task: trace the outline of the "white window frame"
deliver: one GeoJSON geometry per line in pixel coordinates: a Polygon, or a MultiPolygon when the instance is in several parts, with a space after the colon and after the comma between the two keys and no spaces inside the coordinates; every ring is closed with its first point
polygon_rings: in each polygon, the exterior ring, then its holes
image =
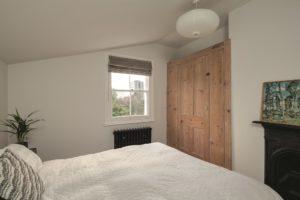
{"type": "MultiPolygon", "coordinates": [[[[113,117],[112,114],[112,93],[111,78],[111,74],[108,70],[108,64],[109,56],[115,56],[128,58],[141,60],[145,60],[147,59],[127,56],[121,55],[111,54],[107,54],[106,57],[106,69],[105,67],[106,75],[105,106],[105,121],[104,125],[107,126],[123,124],[139,123],[152,122],[154,121],[154,108],[153,101],[154,95],[153,91],[154,69],[153,61],[148,59],[146,60],[151,62],[152,64],[152,74],[149,78],[149,85],[148,96],[149,94],[148,101],[148,115],[146,116],[127,116],[113,117]]],[[[128,90],[129,93],[132,90],[128,90]]],[[[127,90],[122,90],[125,91],[127,90]]]]}

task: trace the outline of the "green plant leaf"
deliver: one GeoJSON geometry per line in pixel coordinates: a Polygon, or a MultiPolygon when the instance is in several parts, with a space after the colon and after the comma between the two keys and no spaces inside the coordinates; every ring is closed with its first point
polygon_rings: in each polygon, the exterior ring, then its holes
{"type": "Polygon", "coordinates": [[[2,132],[14,134],[16,135],[16,133],[11,131],[3,130],[5,131],[0,131],[2,132]]]}
{"type": "Polygon", "coordinates": [[[21,118],[17,108],[16,109],[16,115],[21,118]]]}
{"type": "Polygon", "coordinates": [[[27,115],[26,119],[27,119],[33,115],[34,114],[38,112],[39,111],[35,111],[31,112],[31,113],[27,115]]]}
{"type": "Polygon", "coordinates": [[[44,119],[30,119],[30,118],[33,114],[37,112],[37,111],[32,112],[29,114],[24,118],[22,118],[18,110],[19,109],[16,109],[14,114],[8,114],[8,118],[5,120],[0,121],[0,125],[9,129],[9,130],[2,131],[5,132],[17,135],[18,140],[25,140],[30,132],[36,129],[37,128],[33,128],[30,126],[40,121],[44,121],[44,119]]]}
{"type": "Polygon", "coordinates": [[[12,129],[15,129],[16,131],[17,127],[13,122],[4,122],[3,125],[4,126],[8,127],[12,129]]]}

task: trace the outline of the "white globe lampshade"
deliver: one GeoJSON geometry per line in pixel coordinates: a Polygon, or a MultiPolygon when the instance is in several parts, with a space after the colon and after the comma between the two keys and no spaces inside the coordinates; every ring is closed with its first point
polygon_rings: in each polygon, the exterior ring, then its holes
{"type": "Polygon", "coordinates": [[[179,17],[177,21],[176,28],[177,32],[182,36],[188,38],[196,38],[203,37],[213,32],[218,28],[220,21],[219,17],[214,11],[207,9],[195,9],[186,13],[179,17]]]}

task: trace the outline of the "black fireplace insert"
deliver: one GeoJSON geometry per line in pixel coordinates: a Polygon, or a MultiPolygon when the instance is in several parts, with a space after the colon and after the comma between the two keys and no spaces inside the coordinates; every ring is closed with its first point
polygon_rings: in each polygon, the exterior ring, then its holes
{"type": "Polygon", "coordinates": [[[271,187],[276,191],[286,200],[300,200],[300,126],[277,124],[256,121],[254,122],[262,124],[265,129],[265,183],[271,187]]]}

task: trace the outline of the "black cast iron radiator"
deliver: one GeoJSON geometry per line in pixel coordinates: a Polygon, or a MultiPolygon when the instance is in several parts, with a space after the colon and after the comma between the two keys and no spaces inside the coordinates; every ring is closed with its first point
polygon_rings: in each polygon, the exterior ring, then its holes
{"type": "Polygon", "coordinates": [[[145,127],[141,128],[124,129],[120,130],[114,130],[113,135],[114,133],[114,148],[120,148],[125,146],[134,145],[138,145],[142,144],[151,143],[151,132],[152,128],[150,127],[145,127]]]}

